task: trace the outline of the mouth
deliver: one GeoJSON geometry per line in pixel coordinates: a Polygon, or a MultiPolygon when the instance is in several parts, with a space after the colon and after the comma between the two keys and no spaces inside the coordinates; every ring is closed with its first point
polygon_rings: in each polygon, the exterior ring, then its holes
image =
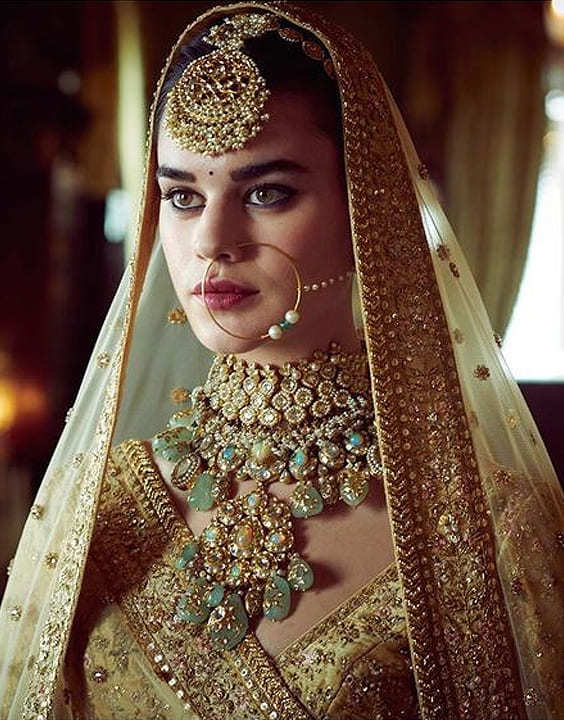
{"type": "MultiPolygon", "coordinates": [[[[241,284],[231,280],[215,278],[207,281],[205,285],[205,298],[207,306],[213,310],[229,309],[242,303],[249,298],[259,293],[259,290],[251,286],[241,284]]],[[[203,304],[202,291],[202,284],[198,283],[193,287],[192,292],[196,299],[203,304]]]]}

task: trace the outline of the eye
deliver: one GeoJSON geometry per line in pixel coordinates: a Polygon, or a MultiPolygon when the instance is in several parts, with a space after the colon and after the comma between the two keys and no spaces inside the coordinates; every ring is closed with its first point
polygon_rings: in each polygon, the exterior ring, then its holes
{"type": "Polygon", "coordinates": [[[247,202],[251,205],[262,207],[269,207],[281,204],[290,199],[296,193],[293,189],[284,186],[266,185],[254,188],[247,194],[247,202]]]}
{"type": "Polygon", "coordinates": [[[202,207],[204,205],[202,196],[196,193],[186,189],[173,189],[163,194],[162,199],[166,201],[170,201],[173,207],[178,210],[190,210],[202,207]]]}

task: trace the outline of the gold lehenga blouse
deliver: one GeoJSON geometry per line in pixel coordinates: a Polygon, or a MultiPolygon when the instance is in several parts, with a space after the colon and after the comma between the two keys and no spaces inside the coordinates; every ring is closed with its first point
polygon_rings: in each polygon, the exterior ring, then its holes
{"type": "Polygon", "coordinates": [[[393,562],[274,658],[269,656],[252,633],[235,649],[221,655],[214,651],[205,632],[174,626],[172,598],[182,581],[181,572],[175,569],[174,560],[190,534],[167,489],[145,443],[127,440],[114,450],[104,484],[95,534],[66,661],[68,685],[66,698],[72,717],[123,720],[163,718],[201,719],[309,718],[411,720],[419,717],[397,569],[393,562]]]}

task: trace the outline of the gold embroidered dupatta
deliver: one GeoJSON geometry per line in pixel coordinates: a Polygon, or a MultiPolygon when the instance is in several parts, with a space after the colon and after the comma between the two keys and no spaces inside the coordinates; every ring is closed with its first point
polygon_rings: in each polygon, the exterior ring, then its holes
{"type": "MultiPolygon", "coordinates": [[[[386,490],[421,712],[424,720],[528,719],[553,720],[564,716],[563,681],[558,669],[563,640],[558,621],[563,606],[557,571],[563,555],[561,491],[538,432],[498,347],[477,290],[452,231],[434,195],[389,91],[367,51],[346,33],[310,13],[282,3],[242,3],[213,9],[188,28],[172,51],[213,20],[229,12],[263,9],[273,11],[316,35],[332,57],[342,101],[345,157],[352,234],[386,490]]],[[[174,302],[156,235],[158,211],[155,150],[149,143],[135,254],[102,331],[71,417],[59,444],[22,538],[2,607],[0,681],[1,712],[9,718],[51,718],[62,695],[61,670],[82,579],[110,445],[126,437],[148,437],[163,424],[169,410],[163,399],[171,385],[195,385],[205,373],[206,353],[189,337],[182,344],[164,325],[165,314],[174,302]]]]}

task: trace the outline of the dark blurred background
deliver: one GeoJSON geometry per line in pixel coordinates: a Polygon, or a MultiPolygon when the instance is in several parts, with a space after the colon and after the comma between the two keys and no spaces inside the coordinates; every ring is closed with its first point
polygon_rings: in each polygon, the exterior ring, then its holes
{"type": "MultiPolygon", "coordinates": [[[[8,565],[28,510],[77,389],[92,346],[131,249],[127,221],[134,211],[132,199],[142,170],[145,119],[155,83],[168,50],[185,25],[216,2],[2,2],[3,91],[0,142],[1,164],[3,316],[0,331],[0,568],[8,565]]],[[[302,2],[351,30],[371,49],[395,98],[472,267],[497,333],[504,336],[518,292],[531,239],[541,171],[562,139],[564,16],[558,2],[362,2],[302,2]]],[[[562,479],[564,472],[562,433],[563,384],[554,381],[520,383],[562,479]]]]}

